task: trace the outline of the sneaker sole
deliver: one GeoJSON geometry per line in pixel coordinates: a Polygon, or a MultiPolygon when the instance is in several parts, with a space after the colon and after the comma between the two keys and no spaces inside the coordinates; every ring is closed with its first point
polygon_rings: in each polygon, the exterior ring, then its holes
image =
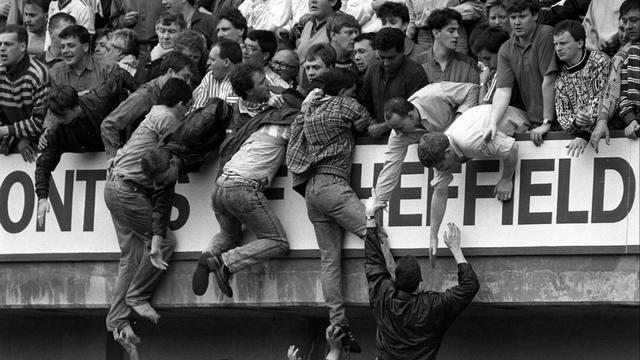
{"type": "Polygon", "coordinates": [[[203,261],[199,261],[195,271],[192,278],[192,288],[194,293],[198,296],[202,296],[206,291],[208,287],[209,279],[209,267],[201,263],[203,261]]]}

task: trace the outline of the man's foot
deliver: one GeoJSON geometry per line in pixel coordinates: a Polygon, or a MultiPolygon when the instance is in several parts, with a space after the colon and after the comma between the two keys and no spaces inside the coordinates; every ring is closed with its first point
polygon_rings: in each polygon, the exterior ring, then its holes
{"type": "Polygon", "coordinates": [[[336,325],[342,330],[342,333],[346,335],[342,339],[342,343],[345,348],[349,350],[350,353],[361,353],[362,349],[356,340],[349,326],[345,325],[336,325]]]}
{"type": "Polygon", "coordinates": [[[233,293],[231,288],[229,284],[230,273],[228,269],[222,260],[221,255],[215,255],[210,257],[207,261],[212,272],[216,280],[217,284],[219,288],[225,296],[229,297],[233,297],[233,293]]]}
{"type": "Polygon", "coordinates": [[[196,295],[201,296],[205,293],[208,287],[210,269],[208,265],[207,260],[212,256],[209,252],[204,252],[200,257],[192,278],[192,287],[193,291],[196,295]]]}
{"type": "Polygon", "coordinates": [[[140,316],[149,320],[154,324],[158,324],[160,317],[160,316],[156,311],[148,302],[144,302],[144,303],[138,305],[132,306],[132,309],[140,316]]]}

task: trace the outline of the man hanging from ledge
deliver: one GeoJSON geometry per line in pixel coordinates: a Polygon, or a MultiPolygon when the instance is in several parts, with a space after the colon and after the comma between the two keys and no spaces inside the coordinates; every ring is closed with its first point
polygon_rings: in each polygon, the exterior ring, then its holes
{"type": "Polygon", "coordinates": [[[503,160],[503,166],[500,178],[494,189],[494,196],[501,201],[507,201],[511,199],[513,188],[513,177],[518,159],[518,146],[513,136],[515,132],[520,132],[528,127],[528,120],[521,111],[511,107],[507,109],[504,116],[497,125],[496,137],[488,142],[483,142],[483,127],[489,120],[491,112],[491,105],[480,105],[468,110],[454,121],[446,131],[428,133],[422,136],[418,148],[418,158],[425,167],[435,168],[435,174],[432,183],[434,189],[431,201],[430,214],[430,247],[429,255],[433,265],[433,261],[437,249],[439,229],[445,213],[448,195],[448,186],[453,179],[452,172],[463,163],[472,160],[499,159],[503,160]]]}
{"type": "Polygon", "coordinates": [[[479,289],[479,282],[471,265],[467,263],[460,246],[460,229],[454,224],[448,223],[449,231],[444,233],[444,241],[455,258],[458,270],[458,284],[442,293],[430,291],[426,292],[416,292],[422,279],[421,270],[417,260],[413,255],[408,255],[399,260],[395,272],[396,278],[394,282],[385,264],[385,259],[382,251],[374,218],[374,212],[367,211],[367,235],[365,239],[365,269],[369,290],[369,300],[377,327],[376,333],[377,359],[382,360],[402,359],[423,360],[435,359],[440,347],[445,332],[473,299],[479,289]]]}
{"type": "Polygon", "coordinates": [[[121,251],[119,268],[110,309],[106,320],[107,330],[113,333],[114,339],[124,347],[131,359],[138,359],[137,344],[141,341],[130,326],[129,318],[133,311],[155,323],[159,321],[159,314],[150,306],[149,301],[167,267],[175,245],[173,235],[166,233],[171,211],[171,201],[180,166],[180,159],[168,151],[157,153],[149,151],[158,146],[160,140],[179,124],[178,116],[184,112],[184,107],[191,98],[190,88],[184,80],[170,77],[161,88],[158,101],[122,148],[118,149],[114,158],[108,160],[109,172],[104,192],[105,202],[111,214],[121,251]]]}

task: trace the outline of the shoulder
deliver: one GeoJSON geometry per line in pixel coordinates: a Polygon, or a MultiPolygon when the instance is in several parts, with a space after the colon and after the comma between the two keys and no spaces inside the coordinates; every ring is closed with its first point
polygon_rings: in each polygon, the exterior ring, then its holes
{"type": "Polygon", "coordinates": [[[30,58],[30,64],[26,74],[33,78],[36,82],[47,83],[49,82],[49,78],[50,70],[40,61],[34,58],[30,58]]]}
{"type": "Polygon", "coordinates": [[[546,25],[540,24],[536,26],[538,26],[536,37],[539,40],[545,40],[551,38],[552,40],[553,36],[553,27],[546,25]]]}
{"type": "Polygon", "coordinates": [[[589,57],[589,61],[593,63],[597,66],[608,66],[611,60],[610,59],[607,55],[602,52],[598,51],[591,51],[591,53],[589,57]]]}
{"type": "Polygon", "coordinates": [[[477,62],[475,61],[469,56],[456,51],[455,53],[454,51],[454,58],[458,61],[466,64],[472,68],[477,70],[477,62]]]}

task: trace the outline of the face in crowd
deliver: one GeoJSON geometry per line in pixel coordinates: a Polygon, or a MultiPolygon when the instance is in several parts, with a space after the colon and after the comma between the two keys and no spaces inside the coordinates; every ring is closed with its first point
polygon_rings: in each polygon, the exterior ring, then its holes
{"type": "Polygon", "coordinates": [[[377,50],[377,54],[380,61],[386,74],[391,76],[395,75],[402,65],[404,55],[402,51],[398,51],[395,47],[387,50],[377,50]]]}
{"type": "Polygon", "coordinates": [[[305,72],[310,83],[316,79],[321,75],[329,71],[330,69],[324,62],[320,57],[317,57],[312,59],[308,59],[304,64],[305,72]]]}
{"type": "Polygon", "coordinates": [[[520,38],[527,38],[532,35],[535,28],[538,16],[537,14],[533,15],[529,9],[520,12],[516,12],[509,14],[509,19],[513,34],[520,38]]]}
{"type": "Polygon", "coordinates": [[[15,33],[4,33],[0,35],[0,64],[6,67],[10,67],[18,63],[26,53],[26,43],[18,41],[18,35],[15,33]]]}
{"type": "Polygon", "coordinates": [[[447,49],[454,51],[456,49],[457,43],[459,36],[459,25],[456,20],[452,20],[445,26],[442,29],[433,31],[434,35],[434,41],[436,41],[442,46],[447,49]]]}
{"type": "Polygon", "coordinates": [[[230,21],[226,19],[220,19],[217,25],[217,34],[218,38],[222,38],[230,40],[238,43],[239,44],[243,44],[243,33],[244,33],[243,29],[239,29],[234,27],[230,21]]]}
{"type": "Polygon", "coordinates": [[[296,77],[298,72],[299,63],[296,57],[292,51],[288,50],[281,50],[276,53],[270,62],[270,66],[273,71],[281,77],[284,81],[289,82],[293,81],[296,77]]]}
{"type": "Polygon", "coordinates": [[[500,6],[495,6],[490,8],[488,16],[489,25],[493,27],[497,27],[509,32],[510,30],[509,17],[506,11],[506,9],[500,6]]]}
{"type": "Polygon", "coordinates": [[[110,50],[109,40],[109,36],[108,35],[104,35],[96,39],[95,44],[94,55],[100,57],[104,57],[110,50]]]}
{"type": "Polygon", "coordinates": [[[623,29],[626,35],[632,43],[636,43],[640,42],[640,10],[636,9],[632,9],[625,14],[620,16],[620,25],[623,29]]]}
{"type": "Polygon", "coordinates": [[[359,29],[357,28],[343,27],[339,32],[331,34],[331,40],[333,44],[335,44],[336,48],[341,49],[346,52],[350,54],[354,51],[355,38],[357,38],[359,34],[359,29]]]}
{"type": "Polygon", "coordinates": [[[220,56],[220,48],[216,45],[211,49],[207,63],[208,69],[212,73],[212,77],[216,80],[221,81],[227,76],[232,62],[228,59],[222,59],[220,56]]]}
{"type": "Polygon", "coordinates": [[[70,36],[60,40],[60,48],[63,61],[69,66],[73,67],[79,65],[84,59],[86,55],[89,51],[89,44],[83,44],[80,39],[74,36],[70,36]]]}
{"type": "Polygon", "coordinates": [[[571,66],[577,64],[580,60],[584,44],[584,40],[576,41],[568,31],[564,31],[557,35],[553,35],[554,47],[556,53],[559,59],[564,62],[571,66]]]}
{"type": "Polygon", "coordinates": [[[159,43],[162,49],[166,50],[173,49],[175,45],[175,39],[178,34],[181,30],[180,26],[176,23],[172,23],[171,25],[165,25],[159,22],[155,28],[159,43]]]}
{"type": "Polygon", "coordinates": [[[44,10],[38,6],[34,4],[25,4],[23,11],[23,22],[26,29],[29,32],[37,34],[43,34],[46,30],[47,18],[48,14],[44,10]]]}
{"type": "Polygon", "coordinates": [[[364,39],[364,40],[359,41],[354,44],[354,60],[358,69],[358,70],[362,72],[366,70],[368,66],[376,60],[376,52],[373,48],[371,40],[364,39]]]}
{"type": "Polygon", "coordinates": [[[333,7],[336,3],[337,0],[309,0],[309,12],[314,18],[321,19],[326,19],[329,15],[333,13],[333,7]]]}

